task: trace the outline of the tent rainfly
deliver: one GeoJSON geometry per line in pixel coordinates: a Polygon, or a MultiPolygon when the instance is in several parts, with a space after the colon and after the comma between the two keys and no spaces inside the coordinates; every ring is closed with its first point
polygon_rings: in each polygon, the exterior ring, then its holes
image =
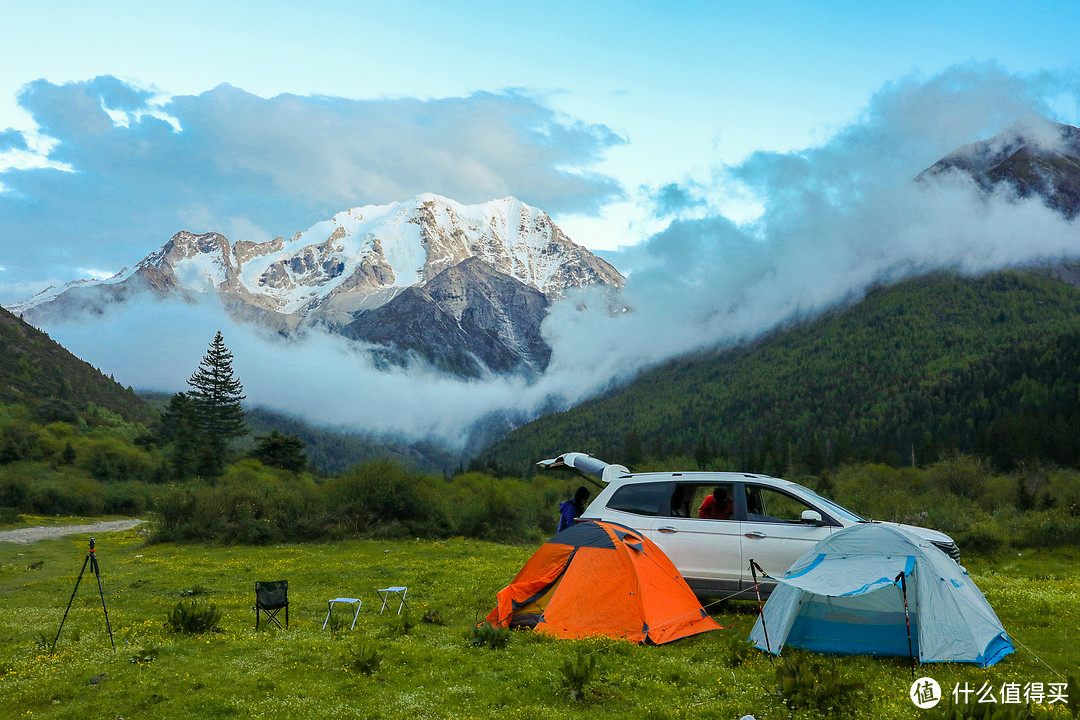
{"type": "Polygon", "coordinates": [[[509,585],[497,594],[497,606],[487,617],[487,622],[500,627],[529,627],[563,638],[601,636],[659,644],[720,627],[705,611],[670,560],[654,543],[637,532],[619,524],[597,521],[580,522],[556,535],[537,550],[509,585]]]}
{"type": "Polygon", "coordinates": [[[760,649],[777,654],[786,645],[823,653],[914,657],[923,662],[971,662],[987,668],[1014,650],[1011,642],[992,608],[963,568],[930,543],[900,528],[880,523],[863,523],[834,533],[803,554],[779,580],[749,638],[760,649]],[[901,573],[907,586],[908,618],[905,612],[901,573]],[[910,649],[907,618],[910,622],[910,649]]]}

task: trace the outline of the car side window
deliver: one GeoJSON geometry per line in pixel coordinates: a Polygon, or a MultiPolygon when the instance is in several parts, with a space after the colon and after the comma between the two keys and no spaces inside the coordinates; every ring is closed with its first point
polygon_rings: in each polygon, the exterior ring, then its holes
{"type": "Polygon", "coordinates": [[[806,510],[813,510],[813,507],[794,497],[785,493],[769,488],[746,485],[747,519],[751,521],[766,522],[801,523],[802,512],[806,510]]]}
{"type": "Polygon", "coordinates": [[[673,488],[670,498],[670,504],[660,506],[660,514],[667,517],[695,519],[724,520],[735,520],[733,483],[708,484],[676,483],[673,488]],[[720,495],[719,503],[713,497],[718,491],[720,495]]]}
{"type": "Polygon", "coordinates": [[[607,504],[607,508],[645,516],[654,516],[668,512],[671,497],[672,483],[636,483],[626,485],[616,490],[607,504]]]}

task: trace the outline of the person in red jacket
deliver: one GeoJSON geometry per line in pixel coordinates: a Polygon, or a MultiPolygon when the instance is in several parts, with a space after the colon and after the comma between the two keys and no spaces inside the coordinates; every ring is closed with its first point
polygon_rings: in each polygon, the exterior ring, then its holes
{"type": "Polygon", "coordinates": [[[702,519],[722,519],[726,520],[732,518],[733,499],[727,486],[716,486],[712,495],[706,496],[698,510],[698,517],[702,519]]]}

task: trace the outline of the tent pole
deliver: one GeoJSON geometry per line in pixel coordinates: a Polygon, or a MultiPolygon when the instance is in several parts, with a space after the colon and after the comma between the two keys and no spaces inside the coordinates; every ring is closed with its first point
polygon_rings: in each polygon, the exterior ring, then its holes
{"type": "MultiPolygon", "coordinates": [[[[751,558],[749,563],[754,583],[755,592],[759,609],[759,615],[761,620],[766,643],[767,650],[771,658],[772,654],[763,609],[756,571],[757,563],[751,558]]],[[[766,573],[762,570],[763,575],[766,573]]]]}
{"type": "Polygon", "coordinates": [[[915,659],[913,654],[908,603],[906,585],[906,578],[905,574],[902,570],[894,581],[894,585],[898,580],[901,584],[903,596],[909,653],[910,665],[912,679],[914,679],[915,671],[915,659]]]}

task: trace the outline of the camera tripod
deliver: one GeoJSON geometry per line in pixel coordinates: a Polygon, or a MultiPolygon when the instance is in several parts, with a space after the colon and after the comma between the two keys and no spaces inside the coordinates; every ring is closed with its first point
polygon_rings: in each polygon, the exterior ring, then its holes
{"type": "Polygon", "coordinates": [[[56,636],[52,645],[52,651],[54,651],[79,586],[88,564],[96,577],[111,645],[114,650],[115,645],[106,607],[101,578],[100,570],[95,551],[95,541],[92,536],[89,541],[89,551],[84,562],[56,636]]]}

